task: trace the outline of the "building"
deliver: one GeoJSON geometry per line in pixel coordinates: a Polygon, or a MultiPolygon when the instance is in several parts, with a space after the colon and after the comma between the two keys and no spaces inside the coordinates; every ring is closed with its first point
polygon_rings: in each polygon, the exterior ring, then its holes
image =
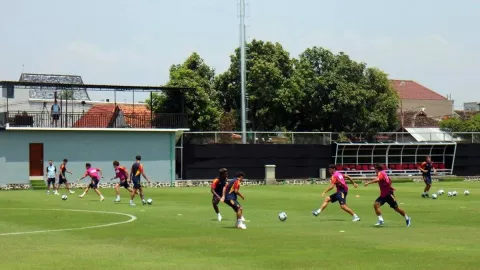
{"type": "Polygon", "coordinates": [[[109,182],[114,175],[112,161],[117,160],[128,169],[134,161],[136,155],[141,155],[146,174],[154,182],[175,182],[175,145],[182,133],[189,129],[160,129],[96,128],[50,128],[8,127],[0,133],[0,170],[2,174],[0,178],[0,184],[27,184],[32,181],[43,181],[48,160],[53,160],[58,169],[64,157],[69,159],[68,169],[75,174],[67,178],[73,182],[85,173],[85,163],[89,162],[95,167],[102,169],[104,177],[103,182],[109,182]]]}
{"type": "MultiPolygon", "coordinates": [[[[58,167],[65,157],[69,160],[68,168],[75,173],[69,180],[77,179],[85,172],[85,163],[89,162],[95,167],[102,169],[105,177],[102,182],[111,182],[109,179],[114,175],[112,161],[117,160],[128,168],[134,161],[136,155],[141,155],[146,172],[152,182],[161,182],[173,184],[176,178],[176,144],[184,131],[188,131],[185,113],[156,114],[152,112],[143,104],[111,104],[90,104],[89,108],[80,112],[62,111],[58,126],[51,127],[49,113],[23,111],[22,113],[6,112],[8,121],[0,125],[0,181],[2,188],[14,185],[38,184],[43,185],[45,170],[49,160],[53,160],[58,167]]],[[[29,106],[32,97],[51,98],[50,94],[63,88],[70,89],[69,91],[80,91],[78,98],[89,89],[100,91],[131,91],[158,92],[166,90],[184,90],[179,88],[149,86],[79,85],[78,82],[68,83],[46,82],[22,82],[0,81],[1,89],[19,89],[23,93],[31,93],[23,98],[28,102],[22,106],[29,106]],[[35,90],[46,91],[40,97],[35,90]]],[[[88,102],[81,102],[82,106],[88,102]]]]}
{"type": "MultiPolygon", "coordinates": [[[[11,89],[10,91],[4,90],[9,96],[8,100],[5,98],[0,99],[0,105],[6,112],[8,104],[8,109],[11,113],[34,112],[50,111],[50,109],[53,104],[55,97],[55,90],[58,90],[50,87],[31,87],[28,89],[11,89]]],[[[45,83],[66,84],[73,84],[80,85],[84,84],[81,76],[73,75],[36,74],[22,73],[18,82],[45,83]]],[[[61,90],[57,91],[57,98],[64,101],[66,97],[70,100],[68,106],[70,106],[69,110],[76,112],[89,109],[92,103],[86,89],[78,89],[80,90],[65,91],[61,90]]],[[[7,96],[6,94],[1,96],[7,96]]]]}
{"type": "Polygon", "coordinates": [[[391,80],[392,85],[398,94],[401,102],[399,110],[402,113],[413,111],[417,112],[423,109],[431,117],[440,119],[444,116],[453,114],[453,101],[414,81],[410,80],[391,80]]]}
{"type": "Polygon", "coordinates": [[[471,111],[475,112],[480,111],[480,102],[466,102],[468,103],[464,103],[464,110],[467,111],[471,111]]]}

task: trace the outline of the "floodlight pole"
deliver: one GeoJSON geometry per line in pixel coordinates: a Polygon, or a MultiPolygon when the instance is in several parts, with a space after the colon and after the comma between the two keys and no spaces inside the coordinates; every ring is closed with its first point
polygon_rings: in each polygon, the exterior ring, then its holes
{"type": "Polygon", "coordinates": [[[246,60],[245,62],[246,55],[246,51],[245,47],[246,43],[245,36],[245,0],[240,0],[240,47],[241,59],[240,57],[241,63],[240,69],[241,77],[241,115],[242,143],[246,145],[246,86],[246,60]]]}

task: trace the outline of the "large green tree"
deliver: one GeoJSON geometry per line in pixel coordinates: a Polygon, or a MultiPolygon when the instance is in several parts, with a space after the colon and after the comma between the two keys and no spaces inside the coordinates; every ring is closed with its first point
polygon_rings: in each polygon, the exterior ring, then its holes
{"type": "Polygon", "coordinates": [[[396,114],[399,102],[398,96],[390,83],[386,74],[375,68],[369,68],[363,63],[355,62],[343,53],[335,54],[324,48],[314,47],[308,49],[300,55],[295,71],[294,81],[304,93],[301,105],[296,108],[300,112],[297,118],[300,122],[298,129],[308,131],[314,130],[325,131],[337,131],[374,133],[378,131],[391,131],[397,126],[397,119],[396,114]]]}
{"type": "Polygon", "coordinates": [[[467,119],[451,118],[443,120],[440,123],[440,128],[446,131],[453,132],[480,132],[480,114],[476,114],[476,115],[472,117],[467,119]]]}
{"type": "MultiPolygon", "coordinates": [[[[218,130],[220,118],[222,115],[222,109],[218,101],[218,95],[213,86],[215,75],[214,69],[210,68],[197,53],[193,53],[183,64],[173,65],[170,69],[170,79],[166,85],[170,87],[185,87],[193,89],[181,91],[175,90],[168,90],[161,94],[157,94],[153,96],[153,111],[159,113],[177,113],[182,111],[183,106],[188,117],[190,129],[197,131],[218,130]]],[[[150,100],[147,100],[147,104],[150,104],[150,100]]]]}
{"type": "MultiPolygon", "coordinates": [[[[246,45],[247,55],[246,67],[247,73],[247,103],[248,111],[249,129],[263,131],[268,130],[295,129],[296,122],[294,116],[296,113],[295,108],[302,98],[302,92],[292,78],[294,71],[294,65],[289,53],[278,43],[274,43],[255,40],[246,45]]],[[[241,113],[241,93],[240,60],[240,50],[236,49],[234,54],[231,57],[231,63],[229,69],[224,73],[218,76],[215,82],[216,88],[220,94],[220,99],[225,111],[234,110],[241,113]]]]}

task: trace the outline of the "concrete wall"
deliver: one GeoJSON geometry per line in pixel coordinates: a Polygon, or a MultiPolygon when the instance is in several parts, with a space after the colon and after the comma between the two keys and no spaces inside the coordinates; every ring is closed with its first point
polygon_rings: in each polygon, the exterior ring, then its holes
{"type": "Polygon", "coordinates": [[[115,132],[107,131],[17,131],[8,130],[0,132],[0,184],[23,184],[29,182],[29,143],[44,143],[44,167],[46,167],[48,160],[52,159],[58,168],[64,158],[70,159],[67,168],[75,174],[68,179],[77,180],[85,172],[85,163],[90,162],[95,167],[102,169],[105,173],[104,181],[108,181],[114,174],[112,163],[116,159],[129,170],[137,154],[141,155],[146,175],[153,181],[169,182],[175,180],[175,132],[135,132],[121,131],[115,132]]]}
{"type": "Polygon", "coordinates": [[[439,117],[447,115],[453,115],[453,101],[449,100],[407,100],[403,99],[402,104],[403,110],[404,112],[412,110],[419,110],[418,106],[419,107],[425,107],[425,113],[430,117],[439,117]]]}

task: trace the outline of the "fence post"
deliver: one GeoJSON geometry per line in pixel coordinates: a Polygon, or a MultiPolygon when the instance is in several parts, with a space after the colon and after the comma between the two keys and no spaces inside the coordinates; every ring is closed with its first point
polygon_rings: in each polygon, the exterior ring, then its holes
{"type": "Polygon", "coordinates": [[[214,140],[215,144],[218,144],[217,132],[215,130],[214,135],[214,140]]]}
{"type": "Polygon", "coordinates": [[[294,132],[291,132],[292,137],[291,138],[291,144],[294,144],[294,132]]]}
{"type": "Polygon", "coordinates": [[[265,184],[268,185],[276,184],[275,171],[276,165],[265,165],[265,184]]]}

